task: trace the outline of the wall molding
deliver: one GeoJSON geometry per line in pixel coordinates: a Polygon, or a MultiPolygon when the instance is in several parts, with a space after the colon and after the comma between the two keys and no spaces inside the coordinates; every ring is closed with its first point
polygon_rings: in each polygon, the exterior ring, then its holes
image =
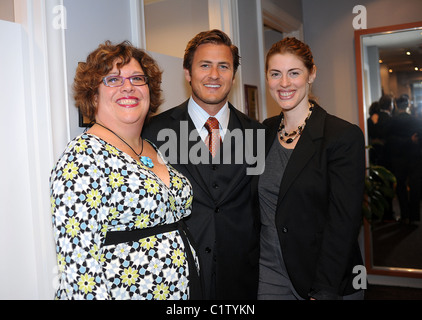
{"type": "MultiPolygon", "coordinates": [[[[240,49],[240,36],[239,29],[238,6],[237,0],[208,0],[209,22],[209,29],[219,29],[226,33],[231,38],[233,43],[240,49]]],[[[244,102],[244,97],[242,75],[242,67],[239,66],[234,84],[230,94],[229,99],[235,107],[243,112],[245,111],[244,102]]]]}
{"type": "Polygon", "coordinates": [[[273,29],[283,33],[290,33],[301,29],[302,22],[296,19],[274,4],[268,0],[262,0],[262,12],[263,20],[264,24],[273,29]]]}
{"type": "MultiPolygon", "coordinates": [[[[30,175],[27,182],[21,182],[29,184],[30,196],[26,201],[30,201],[32,222],[34,237],[32,242],[25,245],[32,246],[35,253],[35,261],[26,267],[36,270],[37,280],[37,287],[32,289],[37,293],[39,299],[52,299],[54,291],[53,280],[55,275],[56,261],[52,228],[48,178],[55,160],[53,138],[66,139],[65,135],[53,136],[53,120],[51,115],[62,107],[53,107],[51,103],[63,103],[63,92],[56,92],[50,77],[54,73],[60,74],[63,66],[57,70],[51,69],[55,63],[63,59],[49,50],[48,37],[48,28],[53,27],[47,13],[46,1],[40,0],[14,0],[15,22],[21,25],[24,31],[23,45],[24,61],[24,69],[27,75],[24,91],[25,99],[25,108],[26,122],[20,125],[25,127],[28,144],[26,152],[30,175]]],[[[54,122],[54,126],[67,125],[66,114],[59,124],[54,122]]],[[[10,212],[11,216],[20,212],[10,212]]],[[[9,275],[14,278],[21,275],[9,275]]],[[[57,43],[59,48],[62,44],[57,43]]]]}
{"type": "Polygon", "coordinates": [[[131,41],[133,45],[137,47],[146,50],[146,38],[145,25],[144,4],[144,0],[130,0],[130,11],[131,27],[132,37],[131,41]]]}

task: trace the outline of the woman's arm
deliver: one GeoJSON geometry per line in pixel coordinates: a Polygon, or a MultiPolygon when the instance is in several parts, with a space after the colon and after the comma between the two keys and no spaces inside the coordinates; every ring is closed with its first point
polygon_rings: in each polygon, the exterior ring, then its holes
{"type": "Polygon", "coordinates": [[[56,297],[58,299],[105,299],[109,297],[101,264],[102,254],[102,245],[107,227],[107,218],[109,210],[108,203],[105,199],[109,196],[108,179],[104,170],[104,157],[96,151],[93,146],[88,146],[86,141],[83,136],[72,142],[58,162],[53,170],[50,178],[52,215],[59,273],[59,286],[56,297]]]}
{"type": "Polygon", "coordinates": [[[347,273],[352,273],[353,265],[350,269],[350,261],[356,247],[357,239],[362,220],[362,204],[364,188],[365,168],[365,146],[363,134],[359,127],[351,125],[337,135],[328,151],[329,208],[327,218],[327,222],[324,229],[319,258],[317,264],[315,281],[313,286],[314,292],[312,296],[317,299],[322,298],[334,299],[339,297],[340,286],[347,273]]]}

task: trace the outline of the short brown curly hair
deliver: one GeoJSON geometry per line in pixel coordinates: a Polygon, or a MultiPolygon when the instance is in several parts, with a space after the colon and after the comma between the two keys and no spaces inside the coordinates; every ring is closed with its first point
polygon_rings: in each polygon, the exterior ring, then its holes
{"type": "Polygon", "coordinates": [[[222,31],[217,29],[212,29],[214,30],[204,31],[199,33],[193,38],[189,41],[186,47],[184,56],[183,65],[184,69],[188,69],[191,74],[192,68],[192,64],[195,52],[200,45],[209,43],[217,45],[225,45],[229,47],[231,51],[233,58],[233,77],[234,77],[240,64],[240,59],[239,52],[238,48],[234,45],[228,35],[222,31]]]}
{"type": "Polygon", "coordinates": [[[95,101],[98,90],[104,76],[108,75],[112,69],[116,60],[120,60],[116,67],[119,69],[130,62],[131,58],[137,60],[148,79],[148,84],[150,96],[150,105],[149,112],[154,113],[162,103],[161,92],[161,86],[162,72],[154,59],[143,50],[136,48],[128,41],[124,41],[114,46],[109,40],[104,43],[99,45],[97,49],[90,53],[87,58],[86,62],[80,62],[77,68],[73,85],[73,93],[76,106],[84,117],[88,118],[91,122],[95,121],[95,117],[97,109],[95,101]]]}

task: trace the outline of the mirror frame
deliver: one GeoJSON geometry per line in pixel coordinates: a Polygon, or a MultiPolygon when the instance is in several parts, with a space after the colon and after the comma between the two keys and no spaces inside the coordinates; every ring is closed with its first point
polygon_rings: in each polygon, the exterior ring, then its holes
{"type": "MultiPolygon", "coordinates": [[[[410,30],[418,28],[422,28],[422,21],[410,23],[374,28],[355,30],[354,34],[356,66],[357,86],[359,114],[359,121],[360,127],[364,133],[367,142],[366,120],[366,116],[364,98],[362,52],[362,40],[363,36],[373,34],[386,34],[402,30],[410,30]]],[[[364,227],[364,242],[365,266],[368,274],[416,278],[422,278],[422,269],[403,268],[399,267],[377,266],[373,266],[372,243],[371,224],[364,218],[363,229],[364,227]]]]}

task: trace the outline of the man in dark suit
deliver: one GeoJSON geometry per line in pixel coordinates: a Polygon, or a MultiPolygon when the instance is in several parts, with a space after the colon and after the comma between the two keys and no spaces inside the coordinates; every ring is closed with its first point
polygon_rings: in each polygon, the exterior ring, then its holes
{"type": "Polygon", "coordinates": [[[422,161],[421,152],[421,143],[420,138],[422,135],[421,122],[415,117],[408,113],[409,101],[407,95],[401,95],[396,101],[396,112],[392,118],[386,136],[386,146],[389,151],[391,170],[397,179],[396,193],[399,203],[401,220],[406,223],[420,220],[421,181],[421,165],[422,161]]]}
{"type": "Polygon", "coordinates": [[[185,53],[183,66],[186,80],[191,84],[192,97],[180,105],[151,118],[143,132],[144,137],[156,144],[167,160],[190,180],[194,191],[193,212],[186,222],[195,242],[200,259],[205,299],[256,299],[258,282],[259,236],[260,225],[257,192],[257,177],[263,171],[264,161],[265,130],[261,124],[237,110],[227,101],[239,63],[238,50],[227,35],[218,29],[199,33],[188,43],[185,53]],[[212,122],[216,122],[214,130],[207,126],[212,122]]]}

